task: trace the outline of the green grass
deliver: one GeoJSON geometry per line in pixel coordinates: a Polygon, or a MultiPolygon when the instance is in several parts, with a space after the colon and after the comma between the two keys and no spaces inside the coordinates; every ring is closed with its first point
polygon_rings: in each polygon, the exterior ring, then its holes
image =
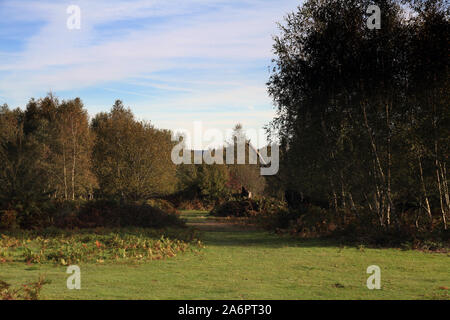
{"type": "Polygon", "coordinates": [[[262,231],[244,229],[227,225],[217,224],[203,212],[190,211],[182,213],[188,222],[201,229],[200,237],[207,247],[199,252],[178,255],[172,259],[152,261],[144,264],[81,263],[82,281],[82,290],[67,290],[66,285],[66,267],[49,264],[28,265],[16,262],[0,264],[0,279],[15,285],[36,280],[41,273],[53,282],[43,288],[42,298],[47,299],[294,299],[450,299],[450,292],[439,287],[450,287],[449,255],[392,249],[377,249],[344,247],[325,241],[296,240],[288,237],[282,237],[262,231]],[[378,265],[381,269],[381,290],[368,290],[365,285],[367,277],[366,270],[369,265],[378,265]]]}

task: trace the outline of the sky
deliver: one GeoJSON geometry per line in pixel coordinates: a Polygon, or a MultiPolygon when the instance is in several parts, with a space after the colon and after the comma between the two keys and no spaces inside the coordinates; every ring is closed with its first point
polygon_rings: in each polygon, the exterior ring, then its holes
{"type": "MultiPolygon", "coordinates": [[[[12,108],[24,108],[31,97],[43,97],[50,91],[61,99],[81,98],[90,115],[109,110],[116,99],[121,99],[134,113],[138,119],[149,121],[159,128],[192,130],[195,121],[202,121],[204,131],[210,128],[223,131],[231,128],[237,123],[242,123],[246,129],[257,130],[269,123],[276,113],[266,88],[273,54],[273,36],[278,33],[277,23],[301,4],[300,0],[83,0],[78,1],[38,0],[0,0],[0,105],[6,103],[12,108]],[[66,10],[71,4],[80,7],[80,29],[68,29],[67,20],[72,16],[66,10]]],[[[263,141],[255,141],[256,146],[262,146],[263,141]]]]}

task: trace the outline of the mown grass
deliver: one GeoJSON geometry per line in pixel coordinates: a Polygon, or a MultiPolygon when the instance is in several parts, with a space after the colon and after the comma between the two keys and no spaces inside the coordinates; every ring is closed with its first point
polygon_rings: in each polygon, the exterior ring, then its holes
{"type": "Polygon", "coordinates": [[[42,298],[47,299],[293,299],[450,299],[449,290],[445,288],[450,286],[449,254],[389,249],[374,249],[359,247],[344,247],[331,242],[297,240],[260,231],[218,224],[208,218],[206,213],[190,211],[182,214],[189,222],[202,230],[200,237],[206,245],[205,249],[164,260],[158,260],[145,263],[80,263],[82,278],[82,290],[67,290],[66,285],[66,267],[54,264],[39,264],[29,265],[19,262],[0,264],[0,279],[15,284],[34,280],[42,273],[52,282],[42,290],[42,298]],[[368,290],[366,286],[367,277],[366,270],[369,265],[378,265],[381,269],[381,290],[368,290]]]}

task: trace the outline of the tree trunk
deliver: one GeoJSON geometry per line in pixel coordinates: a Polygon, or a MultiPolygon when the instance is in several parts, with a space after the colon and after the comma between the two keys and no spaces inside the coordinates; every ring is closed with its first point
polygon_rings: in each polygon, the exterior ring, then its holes
{"type": "Polygon", "coordinates": [[[392,203],[391,198],[391,170],[392,162],[391,149],[391,145],[390,114],[390,110],[389,105],[390,104],[386,103],[386,121],[388,133],[387,136],[387,159],[388,157],[387,166],[387,195],[388,199],[387,210],[387,221],[388,227],[391,223],[391,209],[393,209],[391,206],[392,203]]]}
{"type": "Polygon", "coordinates": [[[73,153],[72,172],[72,200],[75,200],[75,177],[76,159],[77,154],[76,149],[76,132],[74,128],[74,123],[72,119],[72,143],[73,153]]]}
{"type": "Polygon", "coordinates": [[[65,143],[63,143],[63,165],[64,183],[64,188],[65,200],[69,199],[68,198],[68,194],[67,177],[66,159],[66,156],[65,143]]]}
{"type": "Polygon", "coordinates": [[[334,183],[332,178],[330,174],[329,180],[332,191],[333,197],[333,202],[335,210],[335,213],[339,212],[338,211],[338,205],[337,192],[336,192],[334,183]]]}
{"type": "Polygon", "coordinates": [[[430,223],[432,223],[432,218],[431,207],[430,207],[428,195],[426,187],[424,180],[422,163],[420,155],[419,154],[418,159],[419,167],[422,190],[424,195],[425,204],[425,208],[426,212],[430,219],[430,223]]]}
{"type": "Polygon", "coordinates": [[[379,198],[381,202],[381,212],[380,212],[383,217],[383,222],[385,215],[385,201],[387,200],[388,205],[386,209],[387,215],[387,223],[390,224],[390,211],[393,206],[391,197],[390,186],[390,166],[388,165],[389,180],[387,179],[383,169],[377,146],[373,136],[372,131],[373,131],[369,125],[367,115],[365,103],[362,103],[362,108],[363,112],[364,122],[370,141],[371,146],[374,158],[375,166],[376,170],[377,170],[381,180],[382,192],[378,191],[381,196],[379,198]]]}
{"type": "MultiPolygon", "coordinates": [[[[445,230],[447,230],[446,214],[446,210],[444,202],[444,195],[443,188],[441,183],[441,179],[439,171],[439,162],[436,156],[435,162],[436,168],[436,172],[437,182],[439,194],[440,206],[443,224],[445,230]]],[[[436,151],[437,149],[437,142],[436,144],[436,151]]]]}

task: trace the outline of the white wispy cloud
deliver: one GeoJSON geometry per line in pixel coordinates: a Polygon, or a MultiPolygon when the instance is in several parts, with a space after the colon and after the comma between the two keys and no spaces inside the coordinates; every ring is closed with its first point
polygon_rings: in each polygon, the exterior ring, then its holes
{"type": "MultiPolygon", "coordinates": [[[[69,31],[66,27],[67,15],[65,11],[67,3],[24,1],[8,1],[2,5],[17,14],[16,19],[44,20],[46,24],[34,35],[26,40],[25,50],[7,64],[0,63],[0,70],[12,72],[0,81],[0,88],[6,91],[16,90],[18,86],[31,92],[46,86],[58,91],[105,81],[117,80],[174,66],[188,68],[190,64],[186,58],[213,59],[217,62],[221,59],[237,60],[270,58],[271,36],[275,30],[274,23],[284,11],[279,4],[268,5],[265,1],[242,1],[251,7],[237,10],[231,6],[225,6],[226,1],[173,1],[78,1],[82,11],[82,29],[69,31]],[[164,23],[151,23],[138,30],[134,30],[105,41],[95,27],[105,24],[133,18],[170,17],[174,15],[181,15],[164,23]],[[205,5],[222,4],[223,7],[190,16],[185,13],[196,13],[195,8],[205,5]],[[255,8],[264,9],[255,12],[255,8]]],[[[204,62],[204,67],[208,67],[208,63],[204,62]]]]}
{"type": "Polygon", "coordinates": [[[55,92],[98,88],[99,93],[108,91],[141,97],[138,108],[141,115],[145,114],[144,108],[149,111],[184,110],[223,110],[224,106],[246,110],[256,109],[262,105],[271,106],[264,84],[267,79],[255,79],[255,65],[261,69],[270,64],[272,43],[272,35],[277,32],[276,23],[299,4],[299,0],[280,0],[276,1],[256,0],[117,0],[113,1],[101,0],[57,1],[5,0],[0,2],[0,18],[9,29],[4,31],[14,38],[14,31],[29,23],[38,23],[38,27],[21,42],[21,46],[15,50],[0,50],[0,97],[17,104],[23,104],[32,96],[42,95],[51,90],[55,92]],[[67,14],[66,9],[71,3],[81,7],[81,30],[68,30],[66,26],[67,14]],[[146,92],[147,88],[158,91],[161,95],[156,97],[146,92]],[[202,70],[200,78],[195,78],[191,72],[202,70]]]}

